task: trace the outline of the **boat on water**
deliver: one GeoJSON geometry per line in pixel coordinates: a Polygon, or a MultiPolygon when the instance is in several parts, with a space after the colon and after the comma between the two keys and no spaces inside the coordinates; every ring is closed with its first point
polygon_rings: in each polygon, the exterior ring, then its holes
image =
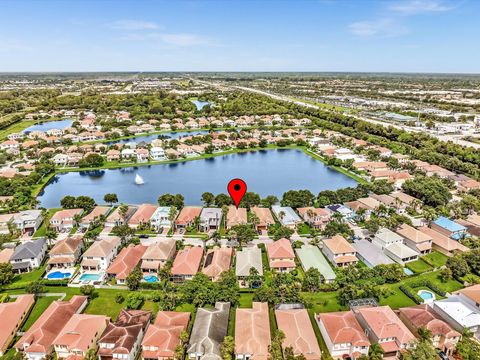
{"type": "Polygon", "coordinates": [[[142,177],[138,174],[136,174],[135,181],[136,184],[139,185],[143,185],[145,183],[142,177]]]}

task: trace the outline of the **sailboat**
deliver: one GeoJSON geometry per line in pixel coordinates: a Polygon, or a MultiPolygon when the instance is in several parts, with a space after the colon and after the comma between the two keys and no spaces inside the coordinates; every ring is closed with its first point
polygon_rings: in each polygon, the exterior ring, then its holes
{"type": "Polygon", "coordinates": [[[137,173],[135,179],[135,183],[138,185],[143,185],[144,183],[144,181],[142,177],[137,173]]]}

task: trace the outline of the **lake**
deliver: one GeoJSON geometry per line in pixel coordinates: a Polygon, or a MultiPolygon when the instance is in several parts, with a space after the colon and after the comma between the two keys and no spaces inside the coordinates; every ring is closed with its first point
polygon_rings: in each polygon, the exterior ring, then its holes
{"type": "Polygon", "coordinates": [[[202,110],[206,105],[210,105],[213,104],[207,101],[193,100],[190,101],[196,106],[197,110],[202,110]]]}
{"type": "Polygon", "coordinates": [[[163,132],[159,134],[155,134],[143,135],[135,137],[125,139],[117,140],[112,140],[104,143],[110,145],[118,143],[137,143],[144,142],[149,143],[154,140],[161,136],[165,136],[171,139],[175,139],[183,137],[201,135],[205,135],[210,132],[206,130],[199,130],[197,131],[191,131],[169,132],[163,132]]]}
{"type": "Polygon", "coordinates": [[[62,130],[66,128],[71,127],[73,120],[69,119],[64,119],[66,120],[51,121],[41,122],[43,123],[38,123],[27,128],[23,130],[24,133],[28,133],[34,131],[42,131],[44,132],[48,130],[54,129],[58,129],[62,130]]]}
{"type": "Polygon", "coordinates": [[[296,149],[279,149],[277,150],[265,150],[225,155],[212,158],[178,163],[81,172],[72,172],[56,175],[39,196],[40,206],[48,208],[58,207],[62,198],[67,195],[79,196],[86,195],[94,198],[99,203],[104,203],[103,196],[107,193],[117,193],[120,202],[132,204],[155,203],[160,195],[166,193],[181,193],[185,198],[185,203],[189,205],[200,205],[201,194],[208,191],[214,194],[227,193],[227,183],[233,178],[242,178],[247,182],[248,190],[259,194],[263,197],[274,194],[280,198],[287,190],[310,189],[315,195],[322,190],[334,190],[350,186],[356,186],[356,181],[316,160],[296,149]],[[146,181],[144,185],[136,185],[134,181],[137,173],[146,181]]]}

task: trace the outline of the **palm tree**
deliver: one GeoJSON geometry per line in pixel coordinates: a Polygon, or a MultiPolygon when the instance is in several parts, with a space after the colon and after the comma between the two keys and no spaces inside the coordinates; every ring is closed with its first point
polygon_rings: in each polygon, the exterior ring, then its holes
{"type": "Polygon", "coordinates": [[[423,208],[422,215],[427,223],[429,226],[433,220],[437,218],[437,213],[435,209],[431,207],[426,206],[423,208]]]}
{"type": "Polygon", "coordinates": [[[177,210],[176,208],[172,206],[169,211],[168,220],[170,221],[171,225],[172,229],[173,228],[174,222],[177,216],[177,210]]]}
{"type": "Polygon", "coordinates": [[[229,210],[228,206],[227,205],[223,205],[225,206],[222,206],[222,217],[224,220],[224,224],[226,230],[227,222],[228,221],[226,221],[229,210]]]}

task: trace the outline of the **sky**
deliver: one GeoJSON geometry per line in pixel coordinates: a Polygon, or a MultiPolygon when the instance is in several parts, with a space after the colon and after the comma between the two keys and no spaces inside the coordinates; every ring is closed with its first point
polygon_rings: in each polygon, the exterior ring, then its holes
{"type": "Polygon", "coordinates": [[[0,72],[121,71],[322,71],[480,73],[480,0],[257,0],[165,0],[0,0],[0,72]]]}

